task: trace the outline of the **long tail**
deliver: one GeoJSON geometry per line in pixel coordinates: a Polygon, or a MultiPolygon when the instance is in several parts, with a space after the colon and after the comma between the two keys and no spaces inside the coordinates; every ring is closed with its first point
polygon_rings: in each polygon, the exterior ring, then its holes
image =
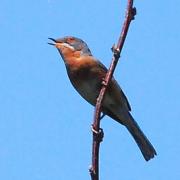
{"type": "Polygon", "coordinates": [[[133,137],[141,151],[146,161],[150,160],[152,158],[156,155],[157,155],[157,154],[153,146],[145,135],[140,128],[129,112],[128,114],[128,118],[126,119],[128,119],[127,123],[124,124],[133,137]]]}
{"type": "Polygon", "coordinates": [[[133,137],[141,151],[146,161],[150,160],[152,158],[156,155],[157,155],[156,151],[153,146],[145,135],[140,128],[136,122],[133,118],[131,114],[129,112],[129,116],[131,120],[126,124],[126,127],[129,131],[133,137]]]}

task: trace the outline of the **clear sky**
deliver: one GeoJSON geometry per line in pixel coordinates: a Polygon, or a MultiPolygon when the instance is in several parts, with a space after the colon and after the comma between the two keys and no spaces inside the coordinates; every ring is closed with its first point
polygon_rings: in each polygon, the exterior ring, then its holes
{"type": "MultiPolygon", "coordinates": [[[[97,1],[87,0],[66,0],[62,1],[52,0],[25,1],[21,0],[12,1],[8,0],[2,0],[0,8],[0,38],[1,42],[0,67],[0,179],[5,180],[67,180],[76,179],[81,180],[90,179],[88,169],[91,162],[91,149],[92,137],[90,128],[94,111],[93,107],[83,100],[73,88],[68,79],[63,62],[56,49],[48,45],[48,37],[56,38],[71,35],[81,38],[86,41],[94,55],[109,67],[112,55],[110,48],[117,41],[124,17],[126,0],[97,1]]],[[[138,12],[136,20],[132,22],[130,29],[122,54],[121,59],[115,72],[115,76],[128,98],[132,107],[132,114],[157,150],[158,156],[148,162],[144,160],[137,146],[125,128],[113,121],[108,117],[104,118],[101,125],[105,133],[105,137],[100,149],[100,176],[102,180],[144,180],[167,180],[171,179],[176,180],[180,179],[180,94],[180,58],[179,54],[180,48],[180,15],[179,11],[180,1],[152,1],[134,1],[138,12]]]]}

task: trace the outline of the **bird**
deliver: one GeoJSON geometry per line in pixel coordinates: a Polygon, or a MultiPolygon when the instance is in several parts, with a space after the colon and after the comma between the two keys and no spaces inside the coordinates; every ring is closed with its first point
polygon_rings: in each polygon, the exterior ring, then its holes
{"type": "MultiPolygon", "coordinates": [[[[86,43],[82,39],[72,36],[66,36],[64,37],[55,39],[53,38],[47,38],[52,41],[47,43],[54,46],[59,52],[65,64],[68,76],[73,86],[82,97],[88,102],[95,107],[97,98],[102,87],[102,81],[108,71],[106,67],[97,59],[92,55],[91,51],[86,43]]],[[[117,82],[113,76],[107,88],[107,89],[102,105],[102,113],[110,117],[127,128],[137,144],[145,160],[148,161],[153,158],[157,154],[155,149],[132,116],[130,112],[131,111],[131,107],[126,96],[125,95],[120,86],[117,82]]]]}

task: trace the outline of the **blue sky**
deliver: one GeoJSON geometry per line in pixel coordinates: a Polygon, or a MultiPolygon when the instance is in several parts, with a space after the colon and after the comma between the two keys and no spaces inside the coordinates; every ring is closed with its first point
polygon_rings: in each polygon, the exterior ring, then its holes
{"type": "MultiPolygon", "coordinates": [[[[110,49],[113,43],[117,42],[125,11],[126,1],[115,0],[107,2],[85,0],[67,1],[50,0],[28,1],[16,0],[18,1],[2,0],[0,8],[1,43],[0,64],[0,110],[0,179],[9,180],[29,180],[90,179],[88,169],[91,162],[91,144],[92,140],[90,127],[92,120],[94,109],[78,95],[69,82],[63,62],[56,50],[47,44],[49,36],[55,38],[70,35],[76,36],[86,41],[94,55],[108,67],[112,56],[110,49]]],[[[138,148],[126,129],[107,117],[103,119],[102,124],[105,134],[104,140],[101,146],[100,163],[100,176],[102,180],[114,179],[133,180],[138,179],[155,180],[160,179],[167,180],[171,179],[175,180],[180,178],[180,155],[180,98],[179,94],[180,84],[180,62],[179,58],[180,26],[179,20],[180,16],[179,10],[180,0],[162,2],[153,0],[151,1],[134,1],[138,12],[136,20],[132,22],[120,61],[114,75],[128,97],[132,108],[132,114],[157,150],[158,156],[149,162],[145,162],[138,148]]]]}

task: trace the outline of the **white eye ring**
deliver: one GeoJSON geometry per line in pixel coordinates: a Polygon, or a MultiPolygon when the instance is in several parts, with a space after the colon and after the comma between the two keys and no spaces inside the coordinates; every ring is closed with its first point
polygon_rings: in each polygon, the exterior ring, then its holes
{"type": "Polygon", "coordinates": [[[75,50],[73,46],[71,46],[67,43],[63,43],[62,45],[67,48],[72,49],[70,50],[75,50]]]}

